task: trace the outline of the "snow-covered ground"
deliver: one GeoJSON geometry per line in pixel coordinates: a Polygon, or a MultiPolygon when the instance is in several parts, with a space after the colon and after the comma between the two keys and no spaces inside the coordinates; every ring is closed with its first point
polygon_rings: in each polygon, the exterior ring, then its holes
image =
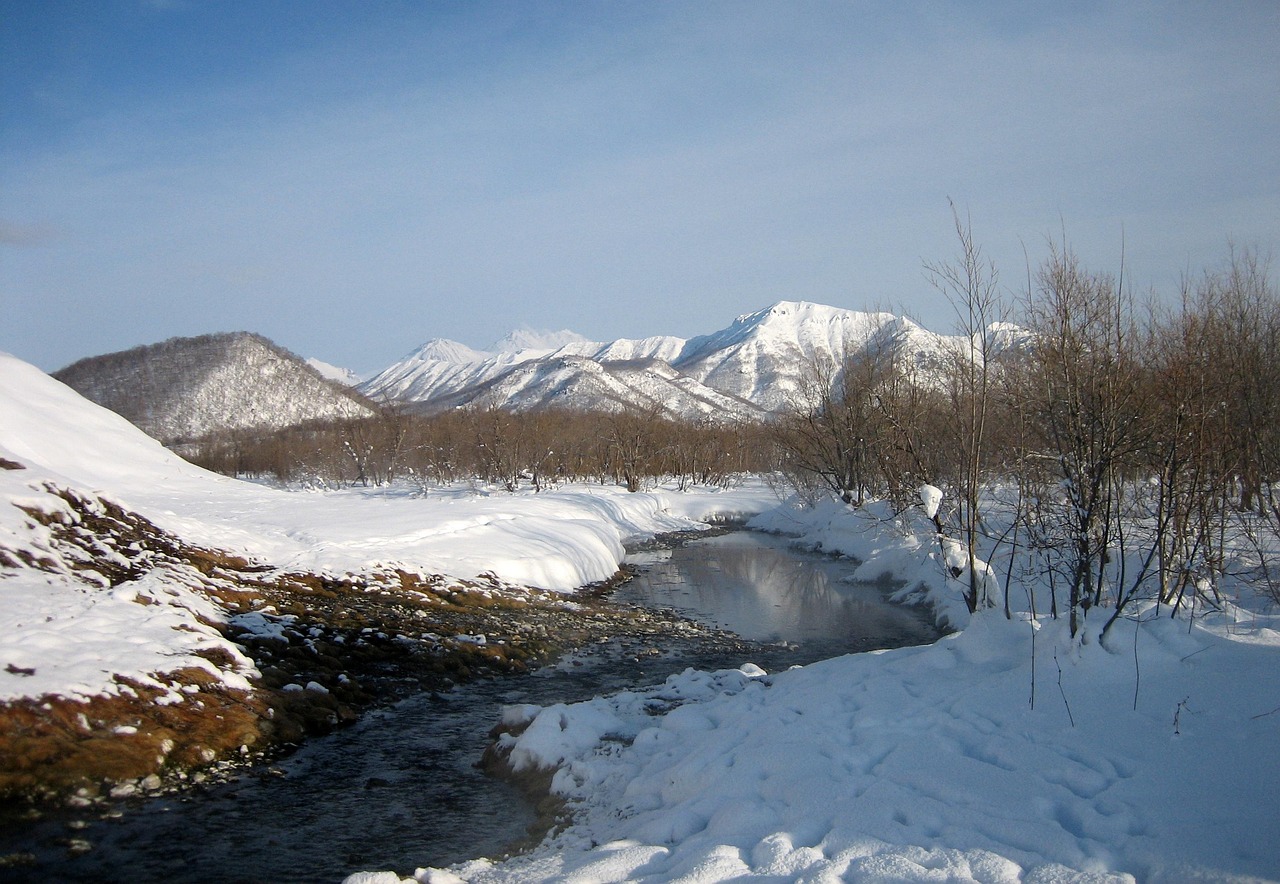
{"type": "Polygon", "coordinates": [[[28,510],[71,514],[65,501],[49,489],[71,489],[83,498],[100,497],[139,514],[187,542],[236,554],[280,569],[342,574],[394,568],[464,578],[490,572],[505,582],[567,591],[615,574],[628,538],[697,527],[706,515],[756,513],[777,498],[761,483],[732,493],[628,493],[619,488],[583,485],[518,496],[481,489],[447,489],[428,495],[406,491],[286,492],[208,473],[176,457],[120,417],[93,404],[30,365],[0,353],[0,458],[23,469],[0,469],[0,554],[0,624],[0,700],[47,694],[84,696],[117,690],[115,674],[146,680],[149,674],[209,664],[192,653],[214,643],[239,656],[206,622],[218,622],[217,608],[174,575],[156,575],[115,588],[90,585],[28,510]],[[44,571],[19,565],[21,552],[47,560],[44,571]]]}
{"type": "MultiPolygon", "coordinates": [[[[530,726],[507,744],[514,764],[556,767],[554,787],[574,808],[574,824],[529,854],[499,864],[480,859],[449,870],[419,870],[423,881],[879,881],[1280,880],[1280,644],[1273,615],[1253,605],[1186,620],[1125,621],[1107,646],[1070,640],[1062,622],[984,611],[969,621],[921,520],[831,506],[774,509],[757,523],[863,559],[866,575],[891,570],[962,630],[933,646],[846,657],[770,675],[746,664],[733,672],[676,674],[661,686],[568,706],[512,709],[511,722],[530,726]]],[[[199,663],[193,651],[222,638],[201,623],[218,617],[204,597],[160,573],[113,589],[80,580],[32,513],[66,507],[52,487],[117,502],[187,540],[285,568],[352,572],[397,566],[464,577],[488,571],[507,581],[565,590],[612,574],[627,537],[684,528],[713,513],[761,511],[771,496],[764,486],[698,495],[640,494],[586,485],[526,496],[453,492],[434,495],[282,492],[207,474],[174,457],[124,422],[12,357],[0,360],[0,584],[0,700],[44,693],[83,695],[112,689],[114,672],[139,677],[199,663]],[[43,571],[20,561],[45,556],[43,571]]],[[[398,881],[396,874],[372,872],[352,879],[398,881]]]]}
{"type": "MultiPolygon", "coordinates": [[[[574,809],[574,824],[529,854],[500,863],[478,860],[450,869],[419,869],[415,877],[424,882],[496,882],[961,881],[1248,881],[1280,879],[1280,645],[1274,615],[1232,608],[1188,622],[1148,613],[1102,644],[1071,640],[1064,622],[981,611],[963,629],[932,646],[849,656],[770,675],[747,663],[733,672],[675,674],[661,686],[571,705],[511,709],[508,723],[529,724],[522,734],[503,739],[513,766],[555,768],[553,787],[574,809]]],[[[933,540],[905,518],[830,504],[809,509],[784,506],[756,520],[759,527],[802,535],[802,542],[863,558],[862,577],[891,571],[958,623],[966,620],[957,585],[944,580],[933,540]]],[[[370,873],[347,882],[399,881],[393,873],[370,873]]]]}

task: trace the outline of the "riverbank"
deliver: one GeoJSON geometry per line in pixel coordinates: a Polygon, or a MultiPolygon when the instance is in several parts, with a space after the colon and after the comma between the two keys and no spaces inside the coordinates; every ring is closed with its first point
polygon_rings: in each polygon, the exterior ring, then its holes
{"type": "MultiPolygon", "coordinates": [[[[287,492],[209,474],[179,459],[116,415],[93,405],[32,367],[0,353],[0,653],[0,793],[31,798],[65,795],[89,804],[115,792],[155,793],[350,720],[363,709],[413,690],[445,686],[475,674],[518,671],[578,642],[591,642],[624,626],[577,589],[613,578],[630,538],[698,528],[706,516],[760,511],[768,494],[762,487],[679,495],[586,485],[514,494],[481,487],[354,489],[323,493],[287,492]]],[[[680,628],[656,621],[624,624],[639,631],[680,628]]]]}
{"type": "MultiPolygon", "coordinates": [[[[567,593],[502,582],[493,572],[469,580],[393,569],[345,574],[286,571],[230,554],[191,545],[109,500],[46,486],[45,499],[27,498],[28,530],[40,533],[38,566],[5,578],[4,593],[15,597],[9,634],[1,641],[10,696],[0,707],[0,796],[31,801],[64,798],[83,803],[183,787],[355,720],[362,711],[417,691],[443,689],[479,675],[522,672],[568,650],[614,635],[672,636],[696,629],[673,616],[603,603],[600,597],[616,577],[567,593]],[[127,590],[129,610],[157,610],[177,599],[178,631],[198,629],[207,641],[192,653],[192,664],[162,672],[112,672],[110,658],[64,669],[59,690],[58,664],[84,635],[107,632],[95,605],[72,615],[46,587],[70,576],[87,587],[74,590],[79,597],[101,591],[102,604],[118,603],[127,590]],[[88,685],[85,668],[100,670],[100,686],[88,685]],[[28,591],[32,576],[47,586],[28,591]],[[32,592],[45,596],[46,611],[32,592]]],[[[502,501],[508,515],[520,512],[521,498],[502,501]]]]}
{"type": "MultiPolygon", "coordinates": [[[[564,651],[619,633],[673,635],[691,628],[676,618],[600,602],[624,552],[618,525],[601,521],[519,518],[531,502],[547,508],[546,498],[510,496],[486,502],[488,510],[527,534],[533,529],[561,537],[572,555],[576,532],[595,544],[606,530],[614,532],[611,578],[571,592],[532,588],[501,579],[491,570],[470,579],[387,566],[345,573],[292,570],[191,544],[107,498],[28,481],[22,501],[26,542],[0,546],[17,565],[0,583],[9,614],[0,650],[8,669],[0,674],[0,795],[32,799],[71,795],[75,801],[96,801],[109,794],[156,793],[207,776],[199,771],[261,756],[352,720],[363,710],[419,690],[438,690],[474,676],[525,671],[564,651]],[[181,666],[171,662],[183,636],[196,639],[181,666]]],[[[692,519],[672,515],[650,498],[614,501],[603,510],[623,514],[627,526],[697,531],[692,519]]],[[[367,495],[349,497],[351,519],[378,500],[367,495]]],[[[433,501],[416,500],[415,518],[430,521],[433,501]]],[[[584,492],[592,505],[611,499],[607,489],[584,492]]],[[[299,520],[311,499],[298,495],[299,520]]]]}
{"type": "MultiPolygon", "coordinates": [[[[714,670],[751,660],[776,671],[842,652],[828,643],[838,637],[846,651],[914,639],[887,623],[875,609],[910,615],[926,630],[930,619],[923,613],[887,603],[883,587],[847,583],[854,562],[794,550],[785,540],[753,532],[711,530],[691,540],[666,536],[633,546],[627,563],[634,576],[618,587],[601,589],[615,606],[619,596],[639,596],[663,607],[679,595],[678,586],[699,597],[708,568],[718,568],[720,594],[691,614],[712,625],[736,610],[740,596],[755,599],[765,608],[780,603],[781,623],[753,642],[701,629],[630,634],[626,619],[606,639],[591,642],[530,673],[471,680],[446,690],[417,692],[403,701],[371,710],[352,726],[305,744],[288,756],[234,770],[225,781],[145,801],[115,802],[49,813],[25,830],[32,864],[22,871],[32,880],[113,880],[126,868],[132,880],[205,881],[213,868],[224,882],[282,880],[322,884],[372,864],[403,869],[459,862],[480,855],[498,857],[534,846],[550,826],[563,825],[562,806],[543,789],[525,793],[474,769],[504,708],[568,704],[621,690],[650,694],[674,673],[714,670]],[[845,635],[848,614],[865,613],[869,634],[845,635]],[[69,857],[64,843],[71,833],[90,851],[69,857]],[[813,614],[809,624],[789,622],[799,601],[813,614]],[[811,622],[832,622],[828,636],[813,635],[811,622]],[[659,587],[672,594],[665,600],[651,595],[659,587]],[[122,817],[102,819],[120,809],[122,817]]],[[[655,710],[670,705],[654,696],[655,710]]]]}
{"type": "MultiPolygon", "coordinates": [[[[756,667],[678,674],[651,693],[628,692],[527,713],[502,749],[514,765],[551,774],[551,790],[566,802],[574,823],[523,857],[418,869],[409,880],[391,872],[352,876],[347,884],[413,881],[441,884],[580,880],[644,882],[814,881],[1143,882],[1254,882],[1280,880],[1280,805],[1273,785],[1280,776],[1276,673],[1280,663],[1280,633],[1275,612],[1243,589],[1190,621],[1144,606],[1104,645],[1093,631],[1072,638],[1066,622],[1020,610],[983,609],[934,645],[841,657],[796,669],[767,673],[756,667]]],[[[934,604],[939,614],[954,613],[959,588],[924,515],[875,505],[860,511],[833,502],[776,509],[753,524],[788,533],[806,545],[856,556],[867,579],[889,573],[904,583],[900,596],[934,604]]]]}
{"type": "MultiPolygon", "coordinates": [[[[567,594],[510,585],[496,579],[461,580],[396,571],[337,577],[294,572],[275,572],[164,537],[143,518],[116,513],[112,528],[97,524],[92,543],[130,549],[136,561],[146,549],[147,568],[179,575],[221,613],[215,627],[237,656],[218,647],[203,658],[214,671],[235,667],[246,674],[244,686],[224,684],[206,668],[190,667],[150,676],[158,685],[118,674],[113,692],[71,697],[49,692],[0,704],[0,797],[33,801],[66,800],[83,805],[139,794],[157,794],[199,783],[352,721],[365,711],[420,691],[443,690],[472,678],[523,672],[554,659],[558,654],[620,634],[654,638],[688,635],[698,629],[670,615],[605,602],[611,580],[567,594]]],[[[117,557],[102,563],[82,548],[81,568],[123,567],[117,557]]]]}

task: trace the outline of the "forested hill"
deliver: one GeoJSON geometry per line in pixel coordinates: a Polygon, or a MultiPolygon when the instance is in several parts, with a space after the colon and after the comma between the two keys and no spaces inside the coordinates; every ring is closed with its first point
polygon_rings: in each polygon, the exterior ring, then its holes
{"type": "Polygon", "coordinates": [[[153,437],[167,444],[199,437],[215,430],[282,427],[314,419],[368,416],[373,408],[358,394],[321,376],[303,360],[258,334],[235,332],[171,339],[160,343],[83,359],[52,375],[89,399],[124,416],[153,437]]]}

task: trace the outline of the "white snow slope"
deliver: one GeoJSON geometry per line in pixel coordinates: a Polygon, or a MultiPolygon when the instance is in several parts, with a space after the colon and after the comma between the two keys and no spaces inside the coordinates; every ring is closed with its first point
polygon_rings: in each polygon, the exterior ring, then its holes
{"type": "Polygon", "coordinates": [[[93,404],[30,365],[0,353],[0,457],[24,469],[0,469],[0,554],[0,605],[0,699],[55,693],[80,696],[114,690],[114,673],[136,677],[202,663],[184,652],[219,639],[213,629],[195,626],[197,612],[216,623],[218,615],[207,600],[176,581],[154,576],[112,589],[88,585],[74,576],[71,562],[58,562],[57,574],[20,565],[18,552],[55,560],[46,530],[22,510],[65,511],[67,506],[47,486],[105,498],[139,514],[190,543],[231,552],[278,568],[341,573],[394,568],[466,578],[489,572],[507,582],[565,591],[612,576],[621,560],[625,538],[698,526],[697,519],[727,507],[757,512],[766,505],[764,488],[749,500],[710,493],[693,497],[586,486],[518,496],[476,493],[427,496],[350,493],[286,493],[208,473],[181,460],[119,416],[93,404]],[[133,603],[136,594],[165,602],[161,607],[133,603]],[[38,670],[35,677],[7,670],[38,670]]]}
{"type": "Polygon", "coordinates": [[[325,378],[349,386],[354,386],[364,380],[361,376],[347,368],[333,365],[311,356],[304,361],[325,378]]]}
{"type": "MultiPolygon", "coordinates": [[[[1280,647],[1273,617],[1232,610],[1189,623],[1148,612],[1141,625],[1125,621],[1107,647],[1070,640],[1063,622],[981,611],[964,629],[932,646],[853,655],[770,675],[747,663],[736,671],[674,674],[661,686],[575,704],[510,709],[509,723],[530,723],[522,735],[503,738],[515,766],[555,769],[553,790],[568,799],[575,823],[527,855],[496,863],[480,859],[449,869],[418,869],[416,879],[429,882],[833,882],[954,882],[1251,881],[1280,879],[1280,647]]],[[[803,542],[863,557],[862,577],[889,571],[940,600],[957,598],[960,589],[944,580],[930,536],[883,513],[864,515],[832,503],[812,510],[783,508],[756,520],[760,527],[803,534],[803,542]]],[[[393,872],[350,876],[347,883],[401,880],[393,872]]]]}

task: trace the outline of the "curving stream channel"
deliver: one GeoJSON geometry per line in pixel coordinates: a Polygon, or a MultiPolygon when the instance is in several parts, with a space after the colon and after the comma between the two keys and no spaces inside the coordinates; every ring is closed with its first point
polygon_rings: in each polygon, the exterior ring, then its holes
{"type": "Polygon", "coordinates": [[[422,695],[367,715],[352,728],[312,741],[286,759],[241,773],[236,780],[185,794],[123,804],[113,819],[71,810],[50,813],[24,831],[0,833],[0,855],[21,851],[35,856],[33,866],[0,868],[0,880],[65,881],[339,881],[357,869],[392,869],[407,875],[417,867],[445,865],[480,856],[499,856],[519,848],[536,816],[518,789],[475,769],[504,704],[568,702],[657,682],[687,666],[712,670],[752,662],[772,671],[849,652],[926,643],[940,636],[927,612],[887,602],[888,585],[849,582],[855,563],[793,549],[784,538],[737,531],[664,549],[660,543],[632,553],[628,559],[637,576],[614,593],[619,602],[674,608],[690,618],[738,634],[717,640],[691,639],[659,648],[640,646],[624,635],[532,674],[465,684],[445,694],[422,695]],[[92,848],[77,854],[66,848],[73,837],[92,848]]]}

